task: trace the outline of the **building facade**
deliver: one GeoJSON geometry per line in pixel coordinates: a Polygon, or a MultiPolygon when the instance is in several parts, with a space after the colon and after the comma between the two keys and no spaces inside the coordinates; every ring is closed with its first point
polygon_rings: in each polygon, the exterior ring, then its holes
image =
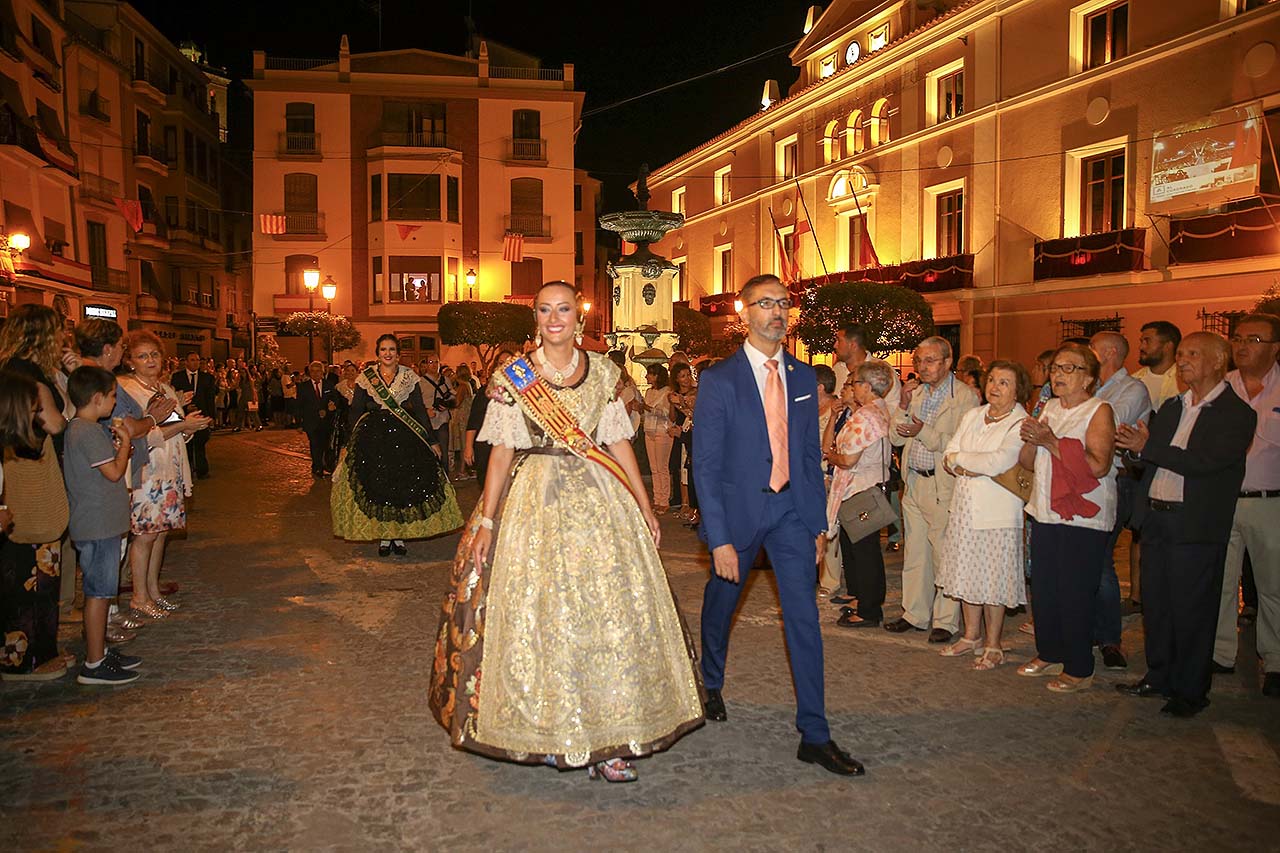
{"type": "Polygon", "coordinates": [[[1142,323],[1166,318],[1185,330],[1224,329],[1274,283],[1280,264],[1280,211],[1272,135],[1280,132],[1280,65],[1276,57],[1280,5],[1257,0],[962,0],[955,2],[835,0],[824,10],[813,8],[791,57],[800,77],[784,99],[767,83],[761,111],[656,171],[648,179],[656,202],[687,215],[686,224],[654,248],[682,266],[677,295],[708,311],[722,311],[741,282],[760,272],[783,272],[783,249],[801,268],[799,289],[829,280],[892,281],[926,294],[940,330],[964,352],[1029,360],[1062,338],[1114,327],[1135,337],[1142,323]]]}
{"type": "Polygon", "coordinates": [[[601,261],[601,254],[597,250],[598,219],[601,212],[601,181],[591,176],[583,169],[576,169],[574,181],[574,276],[572,280],[583,301],[591,305],[587,319],[587,331],[595,337],[599,337],[607,319],[608,300],[601,297],[607,293],[603,286],[604,265],[601,261]]]}
{"type": "MultiPolygon", "coordinates": [[[[353,360],[370,356],[379,334],[397,334],[404,359],[414,359],[427,350],[442,350],[437,321],[439,309],[450,301],[528,299],[544,280],[575,278],[574,139],[584,94],[573,90],[573,67],[545,68],[529,56],[478,41],[474,57],[415,50],[352,54],[344,37],[336,59],[300,60],[254,55],[254,215],[253,256],[256,312],[260,329],[269,329],[296,311],[328,309],[350,317],[364,339],[360,349],[337,354],[353,360]],[[314,268],[337,285],[332,305],[305,290],[303,272],[314,268]],[[516,262],[503,257],[507,234],[522,236],[522,259],[516,262]]],[[[306,341],[280,337],[281,352],[296,363],[306,355],[306,341]]]]}

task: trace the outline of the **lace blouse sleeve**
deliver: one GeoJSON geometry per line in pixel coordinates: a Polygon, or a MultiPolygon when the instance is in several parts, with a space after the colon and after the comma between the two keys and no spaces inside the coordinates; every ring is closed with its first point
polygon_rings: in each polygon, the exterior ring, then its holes
{"type": "Polygon", "coordinates": [[[621,441],[630,441],[635,432],[625,402],[618,398],[607,404],[602,413],[596,429],[596,439],[599,444],[606,446],[621,441]]]}
{"type": "Polygon", "coordinates": [[[520,406],[491,400],[486,411],[484,422],[477,436],[477,440],[496,446],[503,446],[515,449],[526,449],[531,447],[533,443],[520,406]]]}

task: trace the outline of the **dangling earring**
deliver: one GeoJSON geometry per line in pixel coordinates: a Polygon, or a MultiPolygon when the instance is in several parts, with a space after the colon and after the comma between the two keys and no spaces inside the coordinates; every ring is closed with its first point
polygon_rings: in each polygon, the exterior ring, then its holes
{"type": "Polygon", "coordinates": [[[585,316],[580,316],[576,324],[575,331],[575,341],[578,346],[582,345],[585,327],[585,316]]]}
{"type": "Polygon", "coordinates": [[[542,347],[542,335],[539,329],[535,334],[534,342],[536,347],[542,347]]]}

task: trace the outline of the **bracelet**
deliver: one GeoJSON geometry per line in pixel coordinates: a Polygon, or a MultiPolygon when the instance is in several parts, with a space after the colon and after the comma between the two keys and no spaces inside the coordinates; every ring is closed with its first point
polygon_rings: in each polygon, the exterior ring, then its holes
{"type": "Polygon", "coordinates": [[[493,519],[485,516],[481,516],[478,523],[481,528],[492,530],[494,529],[494,523],[493,519]]]}
{"type": "Polygon", "coordinates": [[[158,427],[158,421],[154,415],[148,413],[143,416],[151,419],[153,423],[153,428],[158,427]]]}

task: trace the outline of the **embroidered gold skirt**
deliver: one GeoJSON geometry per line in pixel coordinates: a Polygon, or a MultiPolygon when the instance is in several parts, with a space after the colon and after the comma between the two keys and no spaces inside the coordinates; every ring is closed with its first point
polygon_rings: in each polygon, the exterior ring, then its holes
{"type": "Polygon", "coordinates": [[[658,554],[636,502],[621,483],[597,465],[566,454],[521,453],[496,516],[491,564],[477,574],[470,553],[481,509],[477,507],[460,543],[439,629],[429,697],[431,708],[457,747],[511,761],[575,767],[612,758],[638,757],[663,749],[703,722],[702,691],[692,640],[680,614],[658,554]]]}

